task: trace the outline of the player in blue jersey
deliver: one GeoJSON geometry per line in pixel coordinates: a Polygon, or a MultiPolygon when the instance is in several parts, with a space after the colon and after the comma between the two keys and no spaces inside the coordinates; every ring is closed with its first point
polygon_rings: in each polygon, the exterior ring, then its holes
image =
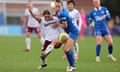
{"type": "MultiPolygon", "coordinates": [[[[73,0],[68,0],[67,3],[67,8],[69,12],[69,14],[72,19],[72,22],[78,29],[80,33],[81,24],[81,20],[79,11],[76,9],[75,9],[74,5],[75,7],[75,1],[73,0]]],[[[79,47],[77,40],[74,45],[74,57],[76,63],[78,59],[79,47]]],[[[65,55],[61,58],[66,59],[66,55],[65,55]]]]}
{"type": "Polygon", "coordinates": [[[67,57],[69,64],[68,68],[67,66],[67,71],[74,71],[72,70],[76,69],[74,63],[73,51],[71,49],[72,45],[74,45],[74,43],[77,38],[79,34],[79,32],[76,26],[72,23],[72,19],[69,15],[69,13],[66,8],[63,7],[63,5],[62,1],[58,0],[56,0],[55,4],[56,8],[55,6],[56,14],[57,18],[58,16],[59,21],[60,22],[56,25],[61,27],[66,31],[64,32],[68,33],[69,37],[70,37],[64,45],[64,51],[67,57]]]}
{"type": "Polygon", "coordinates": [[[107,41],[108,45],[108,58],[112,60],[112,61],[116,61],[116,58],[112,56],[113,48],[113,43],[112,38],[108,29],[107,25],[107,21],[111,19],[110,13],[109,12],[107,8],[106,7],[102,7],[100,4],[100,0],[93,0],[93,3],[95,8],[91,10],[90,14],[89,15],[90,26],[93,26],[91,24],[93,20],[94,22],[94,33],[96,40],[97,43],[96,48],[96,62],[100,62],[100,53],[102,41],[102,37],[105,37],[103,38],[107,41]]]}

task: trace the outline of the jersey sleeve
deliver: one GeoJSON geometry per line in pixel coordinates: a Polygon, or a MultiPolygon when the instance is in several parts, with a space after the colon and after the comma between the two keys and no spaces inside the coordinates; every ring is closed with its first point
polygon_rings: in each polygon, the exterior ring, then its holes
{"type": "Polygon", "coordinates": [[[110,20],[111,18],[111,16],[109,11],[106,7],[104,10],[105,12],[106,20],[110,20]]]}
{"type": "Polygon", "coordinates": [[[67,23],[67,19],[69,16],[68,12],[66,11],[65,10],[62,14],[61,21],[61,23],[67,23]]]}
{"type": "Polygon", "coordinates": [[[36,7],[35,10],[36,15],[40,15],[40,12],[36,7]]]}
{"type": "Polygon", "coordinates": [[[94,11],[91,11],[88,15],[88,23],[91,24],[92,24],[93,18],[92,12],[94,11]]]}
{"type": "Polygon", "coordinates": [[[27,16],[28,16],[28,9],[26,9],[24,15],[27,16]]]}
{"type": "Polygon", "coordinates": [[[79,30],[81,30],[82,22],[82,20],[79,12],[79,21],[78,19],[79,30]]]}

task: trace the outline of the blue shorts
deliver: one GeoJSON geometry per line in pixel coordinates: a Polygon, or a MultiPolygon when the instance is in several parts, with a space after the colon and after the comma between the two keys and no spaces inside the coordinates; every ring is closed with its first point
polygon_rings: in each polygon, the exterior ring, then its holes
{"type": "Polygon", "coordinates": [[[111,33],[107,30],[95,30],[94,32],[94,36],[102,36],[109,35],[111,33]]]}
{"type": "Polygon", "coordinates": [[[80,32],[77,32],[73,33],[69,33],[69,37],[73,39],[73,40],[77,40],[79,33],[80,32]]]}

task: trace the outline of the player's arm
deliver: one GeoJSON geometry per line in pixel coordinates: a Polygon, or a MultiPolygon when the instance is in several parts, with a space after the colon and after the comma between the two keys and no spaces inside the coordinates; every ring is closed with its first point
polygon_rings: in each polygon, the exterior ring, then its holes
{"type": "Polygon", "coordinates": [[[105,16],[104,14],[103,19],[110,20],[111,18],[111,16],[108,9],[106,7],[104,11],[105,11],[105,16]]]}
{"type": "Polygon", "coordinates": [[[68,25],[65,17],[64,17],[62,21],[60,21],[62,22],[57,24],[64,29],[67,28],[68,25]]]}
{"type": "Polygon", "coordinates": [[[23,20],[23,24],[22,27],[25,28],[28,21],[28,14],[27,10],[25,10],[25,14],[23,15],[25,15],[23,20]]]}
{"type": "Polygon", "coordinates": [[[79,10],[76,14],[77,20],[77,24],[79,28],[80,31],[82,25],[82,21],[79,10]]]}
{"type": "Polygon", "coordinates": [[[59,21],[51,26],[54,28],[55,28],[59,26],[60,27],[64,29],[67,28],[68,24],[67,25],[66,17],[62,17],[60,23],[59,21]]]}
{"type": "Polygon", "coordinates": [[[22,24],[23,28],[26,26],[26,25],[28,21],[28,17],[26,16],[25,15],[23,22],[23,26],[22,24]]]}
{"type": "Polygon", "coordinates": [[[41,18],[37,15],[34,14],[30,8],[29,7],[29,11],[32,16],[40,23],[41,22],[41,18]]]}
{"type": "Polygon", "coordinates": [[[90,27],[93,27],[92,22],[93,22],[93,18],[92,11],[88,14],[87,19],[88,17],[88,23],[90,27]]]}

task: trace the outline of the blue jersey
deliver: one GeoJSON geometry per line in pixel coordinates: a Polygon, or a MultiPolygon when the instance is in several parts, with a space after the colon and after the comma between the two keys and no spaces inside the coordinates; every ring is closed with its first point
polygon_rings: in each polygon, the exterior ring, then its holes
{"type": "Polygon", "coordinates": [[[90,12],[89,17],[89,21],[91,24],[93,20],[94,22],[94,30],[106,30],[107,28],[107,21],[110,20],[111,17],[109,12],[107,8],[105,7],[100,7],[99,9],[95,8],[90,12]],[[105,20],[104,18],[103,20],[102,16],[106,16],[105,20]]]}
{"type": "Polygon", "coordinates": [[[62,7],[61,11],[56,14],[59,20],[59,21],[61,24],[66,23],[68,24],[68,27],[64,29],[66,33],[67,32],[70,36],[71,37],[74,39],[78,39],[77,38],[79,34],[79,31],[75,25],[75,24],[72,23],[72,19],[69,15],[69,13],[67,9],[63,8],[62,7]],[[74,34],[74,38],[73,36],[74,34]]]}

